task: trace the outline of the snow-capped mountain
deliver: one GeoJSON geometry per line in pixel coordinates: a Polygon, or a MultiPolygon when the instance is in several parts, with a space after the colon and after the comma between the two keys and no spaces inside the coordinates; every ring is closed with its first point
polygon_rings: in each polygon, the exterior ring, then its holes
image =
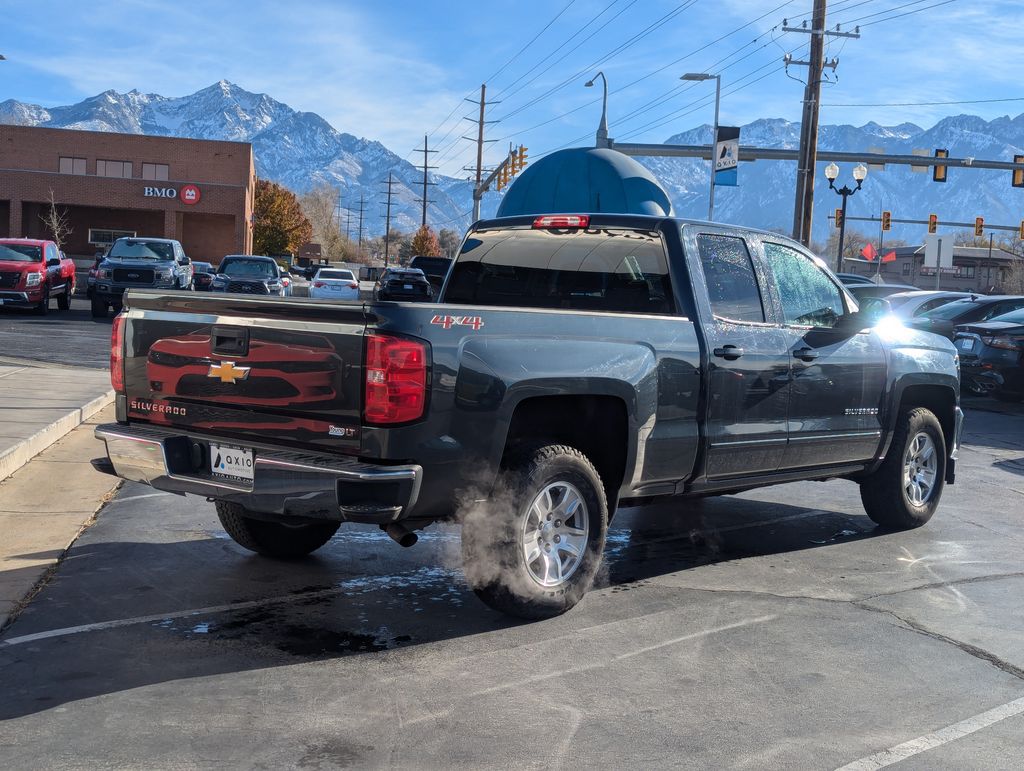
{"type": "MultiPolygon", "coordinates": [[[[357,210],[362,195],[366,232],[382,233],[382,182],[394,173],[393,226],[412,231],[420,220],[421,171],[378,142],[338,131],[315,113],[297,111],[265,94],[254,94],[224,80],[190,95],[181,97],[107,91],[74,105],[50,108],[10,100],[0,103],[0,123],[252,142],[258,174],[301,192],[322,181],[342,189],[343,206],[357,210]]],[[[941,221],[970,221],[981,215],[990,223],[1015,224],[1024,212],[1024,191],[1011,188],[1008,172],[950,168],[947,184],[933,183],[930,173],[913,173],[908,167],[872,168],[862,190],[849,200],[848,215],[868,216],[888,208],[895,218],[924,219],[934,211],[941,221]]],[[[1024,115],[986,121],[972,115],[948,116],[928,130],[909,123],[889,127],[872,121],[862,126],[828,125],[820,127],[820,149],[864,150],[881,147],[885,152],[909,154],[913,148],[948,148],[951,156],[1011,160],[1014,154],[1024,154],[1024,115]]],[[[791,227],[795,163],[760,161],[740,164],[738,187],[717,189],[715,213],[717,220],[786,231],[791,227]]],[[[707,210],[708,164],[705,160],[658,158],[639,158],[663,182],[680,216],[704,217],[707,210]]],[[[429,221],[436,227],[466,228],[472,204],[470,185],[464,180],[431,174],[429,221]]],[[[795,149],[799,140],[799,124],[779,119],[760,119],[741,128],[741,145],[795,149]]],[[[828,189],[819,163],[813,237],[823,242],[829,233],[828,215],[841,200],[828,189]]],[[[667,143],[707,144],[712,128],[704,125],[668,138],[667,143]]],[[[891,236],[919,240],[922,227],[896,225],[891,236]]],[[[494,213],[499,197],[488,193],[483,204],[484,216],[494,213]]],[[[849,164],[843,164],[839,184],[851,181],[849,164]]],[[[850,228],[871,232],[866,223],[850,222],[850,228]]]]}

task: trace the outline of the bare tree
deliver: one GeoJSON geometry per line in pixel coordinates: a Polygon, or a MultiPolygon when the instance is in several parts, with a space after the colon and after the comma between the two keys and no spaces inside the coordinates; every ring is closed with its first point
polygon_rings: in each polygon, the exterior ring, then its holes
{"type": "Polygon", "coordinates": [[[339,196],[338,190],[325,182],[320,182],[311,190],[299,197],[299,201],[303,212],[312,226],[313,232],[312,236],[313,242],[321,244],[323,256],[330,260],[350,259],[356,250],[348,248],[347,240],[342,233],[337,215],[339,196]]]}
{"type": "Polygon", "coordinates": [[[42,222],[60,251],[64,252],[64,246],[73,231],[69,224],[68,209],[61,210],[57,208],[54,191],[50,188],[48,198],[48,206],[40,217],[42,222]]]}

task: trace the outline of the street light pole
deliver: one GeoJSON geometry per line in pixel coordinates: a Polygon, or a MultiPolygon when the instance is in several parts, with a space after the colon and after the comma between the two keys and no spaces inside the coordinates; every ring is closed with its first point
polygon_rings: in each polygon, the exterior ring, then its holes
{"type": "Polygon", "coordinates": [[[847,199],[861,189],[862,183],[867,175],[867,167],[860,163],[853,169],[853,176],[856,182],[856,187],[852,189],[847,185],[837,189],[834,184],[839,172],[839,167],[832,161],[824,170],[825,175],[828,180],[830,189],[841,196],[842,202],[841,206],[840,229],[836,263],[836,271],[842,271],[843,250],[845,235],[845,228],[847,205],[847,199]]]}
{"type": "Polygon", "coordinates": [[[593,78],[585,83],[585,87],[593,87],[596,80],[599,76],[602,80],[603,88],[602,113],[600,123],[596,135],[596,147],[600,148],[609,146],[610,142],[608,135],[607,114],[608,85],[607,79],[601,70],[593,78]]]}
{"type": "Polygon", "coordinates": [[[702,81],[715,79],[716,83],[713,133],[711,145],[711,166],[709,196],[708,221],[713,221],[714,215],[715,181],[715,173],[717,141],[719,122],[721,87],[721,76],[707,73],[686,73],[679,79],[689,81],[702,81]]]}

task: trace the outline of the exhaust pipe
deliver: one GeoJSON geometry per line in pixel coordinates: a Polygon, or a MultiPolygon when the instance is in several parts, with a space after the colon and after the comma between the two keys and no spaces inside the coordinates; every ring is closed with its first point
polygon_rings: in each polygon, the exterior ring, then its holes
{"type": "Polygon", "coordinates": [[[418,540],[418,535],[401,524],[397,523],[392,523],[382,527],[387,535],[401,546],[407,548],[416,544],[418,540]]]}

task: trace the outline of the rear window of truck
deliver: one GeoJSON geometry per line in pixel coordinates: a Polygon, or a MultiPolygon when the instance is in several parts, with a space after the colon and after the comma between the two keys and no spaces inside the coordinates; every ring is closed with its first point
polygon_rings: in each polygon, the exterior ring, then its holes
{"type": "Polygon", "coordinates": [[[562,309],[649,314],[672,314],[674,310],[666,253],[661,237],[657,232],[626,229],[549,230],[526,228],[506,228],[472,232],[466,240],[449,277],[444,302],[474,305],[562,309]]]}

